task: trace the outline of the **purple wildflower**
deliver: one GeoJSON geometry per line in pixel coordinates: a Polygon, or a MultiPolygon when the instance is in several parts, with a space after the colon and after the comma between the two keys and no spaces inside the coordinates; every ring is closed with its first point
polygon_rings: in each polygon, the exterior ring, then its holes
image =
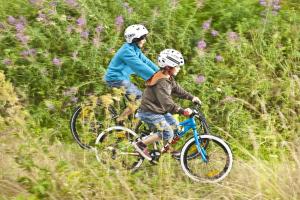
{"type": "Polygon", "coordinates": [[[132,13],[133,10],[132,7],[129,6],[129,3],[125,2],[124,4],[123,2],[123,6],[127,11],[128,13],[132,13]]]}
{"type": "Polygon", "coordinates": [[[76,20],[78,26],[82,27],[86,25],[86,21],[85,18],[81,17],[76,20]]]}
{"type": "Polygon", "coordinates": [[[76,7],[78,4],[76,0],[65,0],[65,3],[70,6],[72,7],[76,7]]]}
{"type": "Polygon", "coordinates": [[[267,2],[264,0],[260,0],[259,3],[261,6],[267,6],[267,2]]]}
{"type": "Polygon", "coordinates": [[[24,24],[19,22],[15,25],[15,27],[17,32],[23,32],[25,28],[24,24]]]}
{"type": "Polygon", "coordinates": [[[118,27],[119,27],[123,26],[124,22],[123,16],[121,15],[117,17],[116,17],[115,21],[115,25],[118,27]]]}
{"type": "Polygon", "coordinates": [[[198,49],[203,50],[206,48],[206,42],[203,40],[199,41],[198,40],[197,47],[198,49]]]}
{"type": "Polygon", "coordinates": [[[26,25],[27,22],[25,17],[24,16],[20,16],[19,18],[19,22],[23,24],[24,25],[26,25]]]}
{"type": "Polygon", "coordinates": [[[215,59],[217,62],[221,62],[224,61],[223,57],[221,55],[217,55],[215,58],[215,59]]]}
{"type": "Polygon", "coordinates": [[[50,6],[55,7],[57,6],[58,2],[54,1],[53,1],[49,3],[50,6]]]}
{"type": "Polygon", "coordinates": [[[13,62],[9,59],[7,58],[3,60],[3,64],[7,66],[11,65],[12,63],[13,62]]]}
{"type": "Polygon", "coordinates": [[[95,29],[96,33],[98,33],[98,34],[102,32],[104,29],[105,28],[101,25],[98,25],[95,29]]]}
{"type": "Polygon", "coordinates": [[[10,25],[14,25],[17,21],[13,16],[8,16],[7,20],[10,25]]]}
{"type": "Polygon", "coordinates": [[[127,11],[130,15],[133,11],[133,8],[131,7],[130,6],[127,10],[127,11]]]}
{"type": "Polygon", "coordinates": [[[94,46],[98,48],[100,43],[99,37],[95,37],[94,36],[93,41],[94,46]]]}
{"type": "Polygon", "coordinates": [[[87,39],[88,39],[89,33],[88,31],[82,31],[84,32],[80,32],[82,33],[80,34],[82,38],[87,39]]]}
{"type": "Polygon", "coordinates": [[[211,29],[210,28],[211,24],[211,19],[210,19],[206,21],[202,24],[202,28],[205,30],[211,29]]]}
{"type": "Polygon", "coordinates": [[[40,12],[39,11],[38,17],[35,19],[38,21],[46,21],[47,19],[46,20],[46,15],[44,13],[40,12]]]}
{"type": "Polygon", "coordinates": [[[232,41],[233,42],[238,40],[239,38],[238,34],[235,32],[230,32],[229,31],[228,36],[229,41],[232,41]]]}
{"type": "Polygon", "coordinates": [[[203,75],[199,75],[195,78],[195,82],[198,84],[201,84],[205,82],[205,77],[203,75]]]}
{"type": "Polygon", "coordinates": [[[66,32],[69,34],[72,33],[72,32],[74,28],[72,25],[69,25],[67,28],[66,32]]]}
{"type": "Polygon", "coordinates": [[[22,55],[20,56],[26,57],[31,56],[35,56],[36,54],[36,50],[34,49],[30,49],[28,50],[23,50],[20,54],[22,55]]]}
{"type": "Polygon", "coordinates": [[[43,0],[29,0],[29,4],[30,3],[34,5],[39,5],[43,3],[43,0]]]}
{"type": "Polygon", "coordinates": [[[17,40],[18,40],[23,44],[27,44],[29,39],[29,36],[27,36],[22,33],[17,33],[16,36],[17,40]]]}
{"type": "Polygon", "coordinates": [[[219,35],[218,31],[214,30],[212,30],[211,33],[212,36],[215,37],[219,35]]]}
{"type": "Polygon", "coordinates": [[[273,10],[275,11],[279,11],[281,7],[280,5],[273,5],[273,10]]]}
{"type": "Polygon", "coordinates": [[[48,11],[48,15],[54,15],[56,12],[56,10],[52,10],[52,9],[48,11]]]}
{"type": "Polygon", "coordinates": [[[52,63],[56,66],[61,66],[62,63],[60,59],[55,57],[52,61],[52,63]]]}
{"type": "Polygon", "coordinates": [[[123,5],[123,7],[127,9],[128,7],[129,9],[129,3],[128,2],[124,2],[123,5]]]}

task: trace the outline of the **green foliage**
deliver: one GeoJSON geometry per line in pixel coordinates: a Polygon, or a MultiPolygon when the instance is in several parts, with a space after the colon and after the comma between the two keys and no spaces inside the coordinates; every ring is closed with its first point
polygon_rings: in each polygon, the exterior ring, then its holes
{"type": "MultiPolygon", "coordinates": [[[[43,146],[21,145],[17,148],[14,162],[24,173],[14,179],[28,191],[14,196],[18,199],[65,198],[76,199],[100,197],[87,190],[98,188],[101,177],[108,183],[99,185],[104,188],[103,194],[113,198],[120,192],[126,193],[128,200],[136,197],[123,188],[141,183],[143,179],[141,173],[137,177],[124,176],[125,182],[121,182],[116,174],[98,173],[96,177],[91,170],[96,164],[79,163],[66,155],[63,160],[58,159],[53,169],[47,168],[47,164],[40,164],[34,156],[39,148],[43,153],[39,156],[55,157],[60,152],[52,153],[52,145],[74,143],[69,132],[69,119],[75,106],[94,96],[98,97],[111,92],[102,79],[109,62],[113,55],[124,42],[123,33],[126,26],[136,23],[143,23],[150,31],[144,52],[154,62],[159,52],[165,48],[175,48],[183,53],[186,63],[176,79],[182,86],[202,100],[204,110],[213,133],[224,138],[231,144],[236,158],[246,160],[256,158],[272,162],[279,161],[287,151],[285,144],[297,138],[300,131],[300,59],[299,46],[300,27],[299,2],[295,0],[280,1],[280,11],[274,13],[273,0],[265,0],[271,4],[262,7],[258,1],[246,0],[228,0],[224,1],[210,0],[164,0],[160,1],[132,0],[127,1],[75,0],[76,5],[63,0],[58,1],[42,0],[30,1],[24,0],[0,1],[0,134],[16,132],[20,133],[16,138],[26,140],[22,135],[23,131],[30,132],[30,138],[42,141],[43,146]],[[118,16],[122,16],[124,22],[115,23],[118,16]],[[117,190],[112,191],[116,185],[113,181],[118,181],[117,190]],[[50,196],[59,191],[57,196],[50,196]],[[79,168],[74,169],[73,164],[79,168]],[[85,192],[80,192],[81,187],[85,192]],[[67,175],[65,179],[61,177],[67,175]]],[[[150,171],[147,175],[152,182],[142,188],[135,188],[136,192],[144,193],[153,187],[157,189],[160,181],[172,186],[168,181],[175,181],[174,177],[164,179],[157,175],[158,171],[150,171]]],[[[271,188],[259,198],[281,198],[283,193],[273,196],[271,188]]],[[[140,88],[144,88],[144,82],[134,76],[133,80],[140,88]]],[[[182,186],[194,187],[181,176],[182,186]]],[[[192,105],[186,101],[179,101],[182,106],[187,107],[192,105]]],[[[192,195],[182,190],[182,199],[192,195]]],[[[269,186],[267,181],[261,181],[262,188],[269,186]]],[[[153,194],[158,195],[154,189],[148,198],[153,198],[153,194]]],[[[253,198],[253,196],[243,196],[238,198],[253,198]]],[[[265,168],[260,173],[268,177],[265,173],[265,168]]],[[[270,184],[275,188],[280,186],[274,184],[270,184]]],[[[165,177],[172,175],[164,172],[165,177]]],[[[257,186],[249,185],[254,190],[257,186]]]]}

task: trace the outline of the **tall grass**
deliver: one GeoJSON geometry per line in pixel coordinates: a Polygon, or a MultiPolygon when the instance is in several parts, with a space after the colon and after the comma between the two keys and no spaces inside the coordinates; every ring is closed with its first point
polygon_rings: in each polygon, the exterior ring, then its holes
{"type": "Polygon", "coordinates": [[[300,171],[299,140],[285,144],[286,151],[269,161],[263,160],[252,155],[247,161],[236,157],[234,167],[228,178],[218,184],[201,184],[193,182],[185,176],[181,170],[179,163],[166,154],[161,159],[158,165],[153,166],[145,162],[141,169],[133,175],[120,168],[112,168],[109,161],[105,164],[98,163],[93,152],[79,151],[77,145],[67,145],[57,141],[50,143],[48,137],[38,138],[33,136],[19,134],[21,135],[7,135],[1,138],[1,152],[5,152],[1,157],[0,167],[1,171],[0,186],[1,196],[4,200],[13,198],[22,199],[135,199],[249,199],[299,199],[300,192],[299,188],[300,182],[298,175],[300,171]]]}
{"type": "MultiPolygon", "coordinates": [[[[8,1],[0,0],[0,139],[1,143],[0,178],[0,194],[3,199],[176,199],[299,199],[299,161],[300,103],[299,4],[297,0],[276,1],[272,0],[229,0],[225,1],[209,0],[184,0],[142,1],[62,0],[57,1],[43,0],[18,0],[8,1]],[[154,62],[159,52],[165,48],[175,48],[183,53],[186,63],[176,79],[184,87],[202,100],[204,112],[214,134],[223,138],[231,145],[235,158],[234,169],[225,181],[216,185],[197,184],[190,181],[182,172],[177,162],[171,159],[169,155],[164,156],[158,166],[147,165],[133,176],[121,170],[117,173],[106,165],[99,164],[92,153],[82,151],[74,144],[69,131],[69,119],[75,106],[92,98],[98,98],[111,92],[104,83],[102,79],[109,61],[123,42],[123,32],[125,27],[134,23],[143,23],[150,31],[144,52],[154,62]]],[[[131,80],[143,89],[145,82],[135,77],[131,80]]],[[[186,101],[178,101],[184,107],[192,106],[186,101]]]]}

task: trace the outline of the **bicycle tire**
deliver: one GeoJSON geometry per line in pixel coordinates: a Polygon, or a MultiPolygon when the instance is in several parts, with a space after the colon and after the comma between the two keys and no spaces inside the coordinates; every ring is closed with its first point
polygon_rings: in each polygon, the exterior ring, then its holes
{"type": "Polygon", "coordinates": [[[182,149],[180,158],[180,162],[182,169],[187,176],[193,180],[198,182],[211,183],[215,183],[220,181],[224,179],[228,175],[231,170],[233,163],[233,158],[231,150],[229,146],[221,139],[215,136],[211,135],[202,135],[198,137],[202,142],[208,140],[209,142],[205,144],[204,148],[208,156],[208,163],[205,163],[202,159],[200,153],[195,153],[198,151],[195,144],[195,138],[189,139],[185,144],[182,149]],[[198,154],[193,159],[188,155],[192,154],[198,154]],[[221,158],[222,160],[218,161],[217,158],[223,154],[221,158]],[[221,163],[220,167],[216,165],[221,163]],[[217,150],[221,150],[218,153],[217,150]],[[212,169],[209,168],[212,167],[212,169]]]}
{"type": "MultiPolygon", "coordinates": [[[[74,111],[71,117],[70,122],[70,128],[72,136],[79,146],[84,149],[90,150],[94,144],[95,139],[98,135],[100,131],[104,129],[105,127],[109,127],[118,124],[116,120],[120,113],[127,105],[127,98],[125,98],[114,105],[110,105],[107,109],[109,118],[103,116],[103,108],[99,105],[94,106],[89,110],[89,114],[85,115],[83,111],[84,108],[89,108],[89,105],[82,105],[77,107],[74,111]]],[[[135,121],[133,114],[127,118],[127,126],[135,130],[139,130],[134,126],[137,126],[134,121],[135,121]]]]}
{"type": "Polygon", "coordinates": [[[91,146],[82,142],[79,136],[76,126],[76,122],[79,115],[82,110],[82,107],[80,106],[76,108],[71,117],[70,123],[70,127],[72,135],[74,139],[81,148],[86,149],[91,149],[91,146]]]}
{"type": "Polygon", "coordinates": [[[137,134],[132,130],[125,127],[119,126],[114,126],[106,129],[99,134],[96,140],[94,149],[96,156],[97,161],[106,164],[111,164],[113,168],[119,169],[120,168],[113,165],[121,165],[122,168],[131,171],[129,172],[134,172],[140,167],[144,160],[144,158],[140,156],[140,154],[136,152],[135,148],[133,147],[132,142],[137,138],[137,134]]]}

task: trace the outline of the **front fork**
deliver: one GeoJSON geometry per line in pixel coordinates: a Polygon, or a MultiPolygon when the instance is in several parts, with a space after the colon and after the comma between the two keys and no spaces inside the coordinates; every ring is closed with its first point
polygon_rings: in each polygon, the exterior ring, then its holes
{"type": "Polygon", "coordinates": [[[196,129],[193,129],[194,136],[197,149],[201,156],[202,160],[206,163],[208,162],[207,155],[206,151],[205,151],[204,147],[201,146],[202,141],[200,137],[198,137],[198,134],[196,129]]]}

